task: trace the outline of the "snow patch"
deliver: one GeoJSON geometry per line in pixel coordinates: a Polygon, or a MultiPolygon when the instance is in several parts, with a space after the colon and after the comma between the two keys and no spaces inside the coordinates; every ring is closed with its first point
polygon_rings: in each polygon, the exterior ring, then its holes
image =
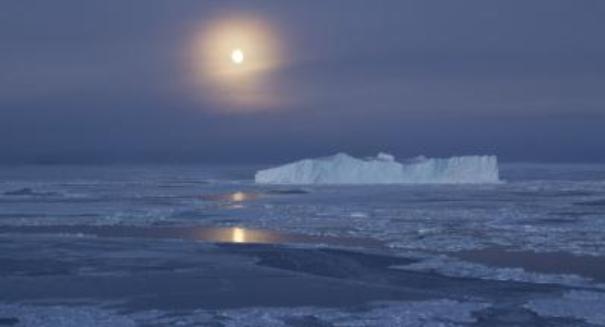
{"type": "Polygon", "coordinates": [[[400,162],[395,161],[394,155],[380,153],[375,157],[363,159],[355,158],[343,152],[332,156],[314,159],[306,159],[281,166],[258,171],[255,176],[255,182],[261,184],[475,184],[496,183],[500,182],[497,159],[495,156],[467,156],[438,159],[432,159],[420,156],[400,162]]]}
{"type": "Polygon", "coordinates": [[[532,300],[524,306],[542,316],[559,317],[582,319],[589,323],[597,325],[605,325],[605,293],[600,292],[580,291],[575,290],[565,293],[561,298],[549,298],[532,300]]]}

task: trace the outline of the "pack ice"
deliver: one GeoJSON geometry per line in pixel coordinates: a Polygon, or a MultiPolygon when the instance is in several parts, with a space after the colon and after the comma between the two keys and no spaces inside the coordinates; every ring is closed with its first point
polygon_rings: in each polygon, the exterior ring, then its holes
{"type": "Polygon", "coordinates": [[[472,183],[499,183],[497,156],[467,156],[433,159],[422,156],[397,162],[392,154],[380,153],[375,157],[360,159],[344,153],[339,153],[332,156],[313,159],[306,159],[276,167],[258,171],[255,176],[255,182],[261,184],[406,184],[429,183],[443,184],[472,183]]]}

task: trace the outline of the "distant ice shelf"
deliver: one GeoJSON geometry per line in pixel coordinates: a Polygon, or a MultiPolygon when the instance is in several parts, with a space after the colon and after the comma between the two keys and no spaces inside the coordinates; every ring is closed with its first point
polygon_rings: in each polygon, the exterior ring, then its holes
{"type": "Polygon", "coordinates": [[[500,183],[497,156],[465,156],[446,158],[428,158],[421,156],[397,162],[392,154],[380,153],[375,157],[359,159],[344,153],[339,153],[332,156],[313,159],[306,159],[276,167],[258,171],[255,176],[255,182],[261,184],[477,184],[500,183]]]}

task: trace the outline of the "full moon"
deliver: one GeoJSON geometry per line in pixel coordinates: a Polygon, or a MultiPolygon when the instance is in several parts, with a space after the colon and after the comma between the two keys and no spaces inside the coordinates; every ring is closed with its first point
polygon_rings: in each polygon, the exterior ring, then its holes
{"type": "Polygon", "coordinates": [[[238,64],[242,64],[244,60],[244,54],[242,50],[240,49],[234,49],[231,53],[231,59],[233,63],[238,64]]]}

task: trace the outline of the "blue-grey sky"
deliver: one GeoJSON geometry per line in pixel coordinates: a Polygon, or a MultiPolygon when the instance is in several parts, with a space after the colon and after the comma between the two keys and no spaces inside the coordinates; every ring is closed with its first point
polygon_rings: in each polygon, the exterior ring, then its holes
{"type": "Polygon", "coordinates": [[[605,1],[595,0],[496,0],[290,1],[106,0],[7,0],[0,2],[0,163],[64,162],[71,163],[126,162],[254,162],[282,161],[343,151],[356,155],[369,155],[383,150],[403,157],[419,155],[442,156],[465,154],[496,154],[504,161],[605,161],[605,1]],[[262,73],[266,89],[259,90],[282,100],[277,107],[239,110],[212,98],[211,85],[191,83],[198,73],[191,66],[192,45],[202,37],[209,22],[237,16],[253,17],[269,25],[283,50],[281,65],[262,73]]]}

